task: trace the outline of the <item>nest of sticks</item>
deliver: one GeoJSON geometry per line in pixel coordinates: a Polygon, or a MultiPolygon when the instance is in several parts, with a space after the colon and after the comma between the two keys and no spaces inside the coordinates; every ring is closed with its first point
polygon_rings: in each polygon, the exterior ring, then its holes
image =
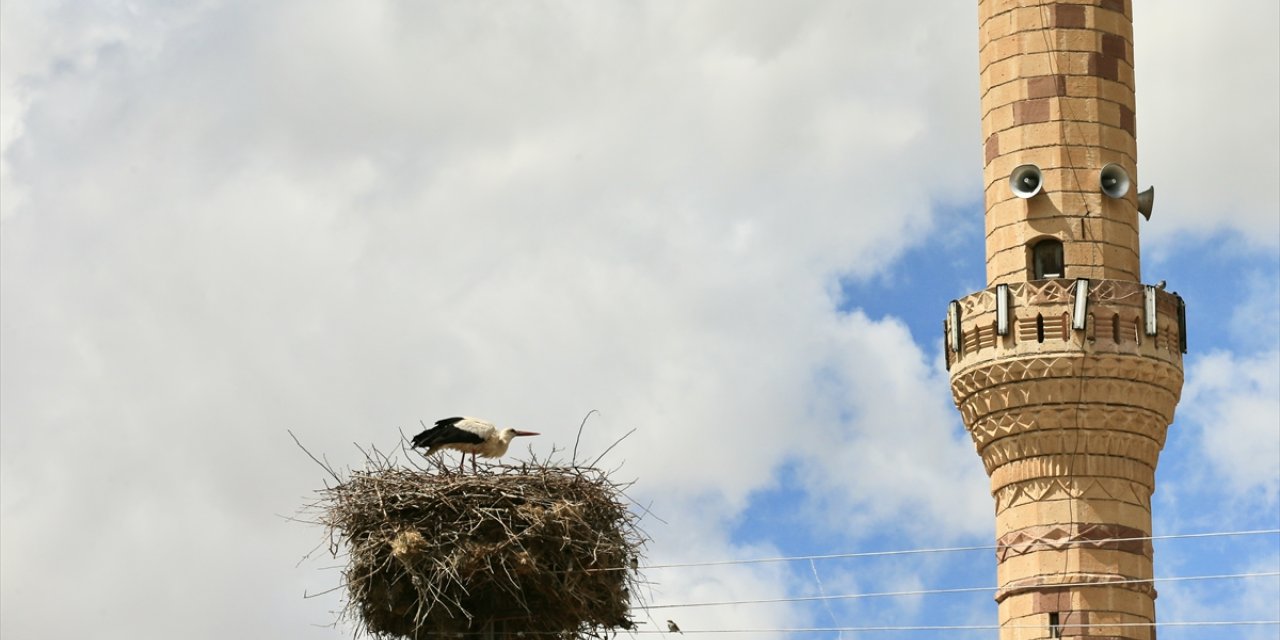
{"type": "Polygon", "coordinates": [[[386,457],[369,456],[367,466],[319,493],[319,521],[329,529],[333,554],[344,547],[349,561],[343,575],[348,597],[344,614],[371,636],[420,639],[472,637],[516,633],[569,640],[600,636],[632,627],[628,604],[641,579],[634,570],[645,539],[637,525],[637,518],[620,498],[626,485],[613,484],[606,473],[591,467],[557,466],[536,461],[519,466],[485,465],[475,472],[449,473],[437,457],[429,461],[431,468],[403,468],[386,457]]]}

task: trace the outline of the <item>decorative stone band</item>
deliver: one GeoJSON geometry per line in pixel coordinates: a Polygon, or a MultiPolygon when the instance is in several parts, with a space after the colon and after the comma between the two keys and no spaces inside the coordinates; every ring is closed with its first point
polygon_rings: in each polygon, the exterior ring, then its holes
{"type": "Polygon", "coordinates": [[[1123,479],[1107,478],[1038,478],[1001,486],[993,491],[997,515],[1011,508],[1035,502],[1045,502],[1061,500],[1107,500],[1119,503],[1133,505],[1150,511],[1151,488],[1141,483],[1123,479]]]}
{"type": "Polygon", "coordinates": [[[1119,479],[1137,483],[1147,488],[1148,494],[1154,490],[1154,467],[1125,458],[1109,456],[1063,454],[1032,457],[1016,460],[996,468],[991,475],[991,485],[994,492],[1005,486],[1033,479],[1095,477],[1119,479]]]}
{"type": "Polygon", "coordinates": [[[1139,529],[1116,524],[1099,523],[1034,525],[1008,533],[997,540],[996,554],[998,562],[1003,562],[1009,558],[1040,551],[1057,551],[1073,549],[1108,550],[1140,555],[1151,558],[1153,551],[1148,533],[1139,529]]]}
{"type": "Polygon", "coordinates": [[[976,368],[1018,356],[1043,355],[1064,351],[1104,354],[1124,354],[1165,361],[1181,368],[1184,326],[1180,311],[1182,305],[1180,296],[1164,290],[1154,290],[1156,335],[1146,335],[1146,287],[1142,283],[1116,280],[1091,280],[1085,306],[1085,328],[1072,328],[1075,309],[1075,279],[1052,279],[1008,284],[1008,332],[1000,336],[996,287],[973,293],[954,302],[954,312],[945,324],[946,362],[954,381],[976,368]],[[950,325],[955,315],[959,319],[956,327],[950,325]]]}
{"type": "Polygon", "coordinates": [[[989,476],[997,468],[1016,460],[1046,455],[1098,455],[1125,458],[1154,468],[1161,448],[1159,443],[1148,437],[1125,432],[1085,429],[1048,428],[998,439],[979,451],[989,476]]]}
{"type": "MultiPolygon", "coordinates": [[[[1081,378],[1118,379],[1150,383],[1180,392],[1182,381],[1181,364],[1137,355],[1113,353],[1090,353],[1066,349],[1049,352],[1017,354],[1006,354],[1003,358],[989,360],[963,370],[952,371],[951,383],[954,400],[958,406],[975,393],[1014,382],[1053,379],[1076,381],[1081,378]]],[[[1078,394],[1072,394],[1066,398],[1074,400],[1078,394]]]]}
{"type": "Polygon", "coordinates": [[[994,599],[998,604],[1012,596],[1028,593],[1038,593],[1095,587],[1121,588],[1139,593],[1155,599],[1158,594],[1151,579],[1134,578],[1116,574],[1083,573],[1075,572],[1035,576],[1014,581],[1002,586],[996,591],[994,599]]]}
{"type": "Polygon", "coordinates": [[[1164,379],[1148,380],[1136,379],[1139,374],[1139,367],[1133,367],[1134,377],[1097,378],[1087,375],[1076,378],[1029,380],[980,390],[965,398],[957,405],[967,425],[997,413],[1049,406],[1103,405],[1148,411],[1157,414],[1166,425],[1172,422],[1180,390],[1181,377],[1178,370],[1170,368],[1163,369],[1164,379]]]}
{"type": "Polygon", "coordinates": [[[984,416],[969,426],[969,431],[980,454],[989,445],[1003,439],[1044,430],[1073,429],[1078,425],[1091,433],[1104,432],[1117,432],[1151,440],[1159,449],[1163,446],[1167,430],[1162,415],[1139,409],[1123,407],[1060,405],[1030,408],[984,416]]]}

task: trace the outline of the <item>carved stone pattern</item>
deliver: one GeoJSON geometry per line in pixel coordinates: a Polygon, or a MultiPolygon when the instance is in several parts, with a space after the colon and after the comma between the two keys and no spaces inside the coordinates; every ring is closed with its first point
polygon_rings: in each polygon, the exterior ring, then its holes
{"type": "Polygon", "coordinates": [[[1029,503],[1071,499],[1076,500],[1110,500],[1140,506],[1150,511],[1151,488],[1141,483],[1115,478],[1045,478],[1041,477],[1004,485],[992,492],[998,514],[1010,508],[1029,503]]]}
{"type": "Polygon", "coordinates": [[[1108,550],[1152,557],[1153,550],[1150,539],[1137,539],[1150,537],[1146,531],[1121,525],[1104,523],[1064,524],[1036,525],[1008,533],[997,540],[996,556],[998,562],[1003,562],[1009,558],[1042,551],[1059,551],[1073,549],[1108,550]]]}
{"type": "MultiPolygon", "coordinates": [[[[1009,287],[1011,308],[1038,305],[1060,305],[1074,302],[1075,279],[1054,279],[1042,281],[1011,283],[1009,287]]],[[[1144,284],[1135,282],[1101,279],[1091,280],[1088,299],[1091,307],[1096,303],[1118,304],[1139,309],[1144,305],[1144,284]]],[[[995,287],[973,293],[958,300],[961,306],[962,316],[969,317],[982,314],[994,313],[996,306],[995,287]]],[[[1157,314],[1176,316],[1177,296],[1167,291],[1157,290],[1157,314]]]]}
{"type": "Polygon", "coordinates": [[[1041,430],[999,440],[979,451],[989,475],[998,467],[1015,460],[1037,456],[1057,454],[1082,454],[1111,456],[1127,458],[1151,467],[1153,472],[1161,447],[1154,439],[1123,432],[1075,429],[1060,429],[1056,430],[1041,430]]]}
{"type": "Polygon", "coordinates": [[[1078,455],[1067,455],[1042,456],[1015,460],[995,469],[991,474],[991,484],[993,488],[1037,478],[1102,477],[1122,479],[1138,483],[1147,488],[1148,493],[1154,490],[1154,468],[1129,459],[1110,456],[1078,455]]]}
{"type": "Polygon", "coordinates": [[[1037,381],[1025,381],[978,392],[968,397],[958,407],[967,426],[987,416],[1005,411],[1048,405],[1105,405],[1143,409],[1158,414],[1166,425],[1172,423],[1178,395],[1164,385],[1139,380],[1078,378],[1074,379],[1049,379],[1037,381]]]}
{"type": "Polygon", "coordinates": [[[1056,279],[1044,281],[1015,283],[1010,286],[1010,293],[1015,303],[1021,302],[1028,305],[1041,304],[1052,304],[1070,300],[1073,294],[1072,287],[1075,281],[1068,279],[1056,279]]]}
{"type": "Polygon", "coordinates": [[[1135,380],[1157,384],[1179,394],[1183,380],[1181,368],[1164,361],[1134,355],[1112,354],[1058,353],[1039,356],[1027,356],[989,362],[984,365],[957,372],[952,377],[951,384],[956,404],[960,404],[966,396],[998,385],[1025,380],[1059,377],[1076,378],[1086,373],[1089,377],[1135,380]]]}
{"type": "Polygon", "coordinates": [[[1163,447],[1167,427],[1159,414],[1141,409],[1121,407],[1082,406],[1070,405],[1034,407],[988,415],[977,420],[967,428],[980,454],[989,443],[998,439],[1044,429],[1063,429],[1079,427],[1087,430],[1114,431],[1130,433],[1153,440],[1159,447],[1163,447]]]}
{"type": "Polygon", "coordinates": [[[1037,378],[1078,376],[1084,364],[1083,356],[1072,354],[1033,356],[992,362],[984,366],[958,373],[952,377],[951,384],[956,403],[960,403],[964,397],[978,391],[1009,382],[1037,378]]]}
{"type": "Polygon", "coordinates": [[[1113,588],[1121,588],[1140,593],[1155,599],[1157,594],[1153,581],[1127,577],[1113,574],[1067,573],[1031,577],[1012,582],[999,588],[995,595],[995,601],[999,603],[1011,596],[1031,592],[1041,592],[1052,590],[1109,586],[1113,588]]]}

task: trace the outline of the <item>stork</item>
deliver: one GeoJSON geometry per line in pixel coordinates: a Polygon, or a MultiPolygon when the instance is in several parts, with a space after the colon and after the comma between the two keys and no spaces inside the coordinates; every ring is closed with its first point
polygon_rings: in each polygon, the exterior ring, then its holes
{"type": "Polygon", "coordinates": [[[494,459],[505,454],[513,437],[541,435],[536,432],[516,430],[511,428],[499,429],[491,423],[471,417],[452,417],[436,421],[434,426],[425,430],[413,437],[412,446],[420,448],[427,448],[426,455],[431,455],[442,449],[453,449],[463,453],[459,468],[460,472],[468,452],[472,455],[473,470],[476,469],[476,455],[494,459]]]}

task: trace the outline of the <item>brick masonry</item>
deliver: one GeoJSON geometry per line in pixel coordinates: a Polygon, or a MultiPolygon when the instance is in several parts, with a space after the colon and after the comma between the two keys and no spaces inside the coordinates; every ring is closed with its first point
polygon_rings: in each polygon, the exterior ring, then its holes
{"type": "Polygon", "coordinates": [[[1008,255],[1026,251],[1026,242],[1041,235],[1047,225],[1072,254],[1104,257],[1069,269],[1075,276],[1138,280],[1141,274],[1138,245],[1127,237],[1121,244],[1107,238],[1083,237],[1079,226],[1043,224],[1048,218],[1103,218],[1131,228],[1137,228],[1137,157],[1131,9],[1127,0],[1045,2],[1029,0],[983,0],[979,2],[979,36],[985,175],[988,207],[1013,199],[1008,183],[1009,172],[1032,154],[1045,175],[1044,196],[1016,203],[1017,213],[987,224],[988,285],[1018,281],[1026,259],[1008,255]],[[1109,162],[1124,167],[1135,186],[1122,199],[1093,202],[1077,199],[1075,206],[1063,208],[1053,195],[1072,191],[1085,195],[1098,192],[1098,171],[1109,162]],[[1012,225],[1009,233],[991,234],[991,230],[1012,225]],[[1056,154],[1038,153],[1046,148],[1064,151],[1056,154]],[[1104,252],[1100,244],[1117,245],[1104,252]]]}

